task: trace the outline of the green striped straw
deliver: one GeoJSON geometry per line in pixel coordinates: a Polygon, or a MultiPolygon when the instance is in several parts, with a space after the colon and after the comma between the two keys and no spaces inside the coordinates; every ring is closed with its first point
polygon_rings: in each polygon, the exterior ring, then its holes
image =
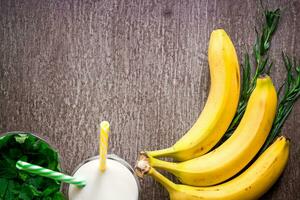
{"type": "Polygon", "coordinates": [[[40,166],[29,163],[22,161],[19,160],[16,164],[16,167],[20,170],[22,170],[45,177],[59,181],[75,185],[78,187],[82,188],[83,187],[86,185],[86,181],[79,179],[78,178],[63,174],[62,173],[53,171],[49,169],[44,168],[40,166]]]}

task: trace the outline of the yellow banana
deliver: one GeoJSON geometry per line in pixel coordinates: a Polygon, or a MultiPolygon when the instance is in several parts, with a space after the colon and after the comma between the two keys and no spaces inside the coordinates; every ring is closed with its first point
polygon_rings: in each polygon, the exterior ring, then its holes
{"type": "Polygon", "coordinates": [[[231,40],[224,30],[220,29],[212,31],[208,51],[208,59],[210,70],[211,84],[208,98],[204,108],[196,122],[184,136],[171,147],[161,150],[147,152],[148,155],[152,157],[160,157],[164,156],[171,157],[179,161],[182,161],[194,158],[204,154],[210,150],[220,139],[226,131],[232,120],[236,111],[238,103],[240,91],[240,74],[238,61],[235,49],[231,40]]]}
{"type": "Polygon", "coordinates": [[[251,95],[244,115],[239,125],[230,138],[217,148],[210,152],[204,155],[194,159],[178,163],[175,163],[164,161],[149,157],[150,166],[166,170],[174,174],[182,183],[195,186],[208,186],[217,184],[223,182],[236,174],[241,170],[252,160],[264,143],[272,126],[276,111],[277,100],[277,96],[275,88],[269,76],[265,76],[257,80],[256,86],[251,95]]]}
{"type": "Polygon", "coordinates": [[[171,181],[158,172],[153,168],[149,166],[142,168],[148,170],[146,172],[153,177],[159,182],[168,190],[171,200],[242,200],[254,200],[259,198],[274,184],[281,174],[285,167],[288,159],[289,149],[289,142],[283,137],[279,137],[252,165],[241,174],[227,182],[218,185],[207,187],[199,187],[176,184],[171,181]]]}

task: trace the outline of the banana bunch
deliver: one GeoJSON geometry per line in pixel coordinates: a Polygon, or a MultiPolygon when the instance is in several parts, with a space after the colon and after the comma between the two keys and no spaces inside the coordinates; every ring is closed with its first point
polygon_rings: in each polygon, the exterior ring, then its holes
{"type": "Polygon", "coordinates": [[[195,186],[208,186],[220,183],[230,178],[236,174],[241,170],[252,160],[264,143],[271,128],[276,111],[277,99],[276,91],[270,78],[267,76],[257,80],[256,86],[250,97],[245,113],[239,125],[231,137],[216,149],[202,156],[186,161],[175,163],[159,160],[149,156],[149,162],[152,167],[154,167],[166,170],[172,173],[183,183],[195,186]]]}
{"type": "Polygon", "coordinates": [[[196,122],[188,132],[170,148],[154,151],[142,152],[136,166],[136,172],[141,177],[145,174],[151,175],[168,190],[171,200],[221,200],[257,199],[268,190],[279,177],[287,162],[289,151],[289,143],[284,137],[280,137],[247,169],[237,176],[254,158],[264,144],[271,129],[276,114],[277,102],[277,93],[270,77],[266,76],[259,77],[249,99],[244,115],[231,137],[218,147],[211,151],[225,133],[233,118],[239,101],[240,79],[239,66],[235,49],[229,37],[224,30],[220,29],[212,32],[210,39],[208,53],[211,81],[211,86],[207,102],[201,114],[196,122]],[[176,176],[183,185],[173,183],[154,169],[156,168],[165,170],[176,176]],[[170,162],[157,159],[163,157],[171,157],[180,162],[170,162]]]}
{"type": "Polygon", "coordinates": [[[145,163],[140,162],[140,164],[145,166],[138,166],[147,169],[147,173],[153,177],[167,189],[170,195],[170,200],[242,200],[250,200],[257,199],[260,197],[274,184],[281,174],[285,167],[288,159],[289,151],[289,142],[284,136],[280,137],[269,147],[264,152],[250,167],[238,176],[224,183],[218,185],[207,187],[200,187],[176,184],[171,181],[150,166],[144,165],[145,163]]]}

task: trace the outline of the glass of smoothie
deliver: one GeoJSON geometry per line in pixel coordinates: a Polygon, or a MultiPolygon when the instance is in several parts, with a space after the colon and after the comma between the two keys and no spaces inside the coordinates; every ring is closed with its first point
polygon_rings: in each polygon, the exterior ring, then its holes
{"type": "Polygon", "coordinates": [[[83,162],[77,167],[72,175],[86,180],[86,185],[83,189],[69,184],[68,193],[69,200],[123,200],[138,200],[140,191],[140,187],[139,182],[137,178],[134,174],[134,171],[130,165],[124,160],[113,154],[109,154],[111,155],[107,155],[106,166],[106,170],[103,172],[99,170],[99,155],[88,159],[83,162]]]}
{"type": "Polygon", "coordinates": [[[51,179],[31,174],[25,171],[18,170],[15,163],[19,160],[32,163],[56,171],[61,171],[59,155],[55,148],[45,140],[32,133],[17,131],[19,132],[10,132],[0,135],[0,199],[17,199],[48,200],[52,199],[59,200],[65,199],[61,192],[61,183],[51,179]]]}

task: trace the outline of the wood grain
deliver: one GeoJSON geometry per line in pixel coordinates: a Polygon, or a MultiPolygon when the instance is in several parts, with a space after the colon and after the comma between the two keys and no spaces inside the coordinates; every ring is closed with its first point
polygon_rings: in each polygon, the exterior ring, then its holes
{"type": "MultiPolygon", "coordinates": [[[[246,51],[250,51],[255,40],[254,27],[260,27],[262,10],[259,1],[229,0],[216,1],[202,0],[107,0],[103,1],[55,0],[50,1],[28,0],[0,0],[0,132],[16,130],[33,131],[46,138],[58,148],[63,162],[64,170],[69,173],[83,160],[97,154],[97,128],[101,120],[109,120],[113,128],[110,142],[110,151],[124,158],[133,165],[140,150],[163,148],[172,145],[193,124],[204,105],[209,87],[209,77],[207,61],[207,48],[210,32],[217,28],[224,28],[232,38],[240,58],[246,51]]],[[[284,78],[284,69],[280,56],[282,50],[300,59],[300,1],[276,0],[262,2],[270,8],[285,7],[277,34],[272,42],[271,57],[275,61],[275,66],[271,74],[277,88],[284,78]]],[[[298,129],[300,125],[300,102],[298,102],[284,127],[283,133],[292,140],[292,150],[288,166],[282,177],[270,191],[261,199],[292,200],[300,199],[299,187],[300,177],[300,143],[298,129]]],[[[167,191],[148,177],[142,184],[143,193],[141,199],[146,200],[168,199],[167,191]]]]}

